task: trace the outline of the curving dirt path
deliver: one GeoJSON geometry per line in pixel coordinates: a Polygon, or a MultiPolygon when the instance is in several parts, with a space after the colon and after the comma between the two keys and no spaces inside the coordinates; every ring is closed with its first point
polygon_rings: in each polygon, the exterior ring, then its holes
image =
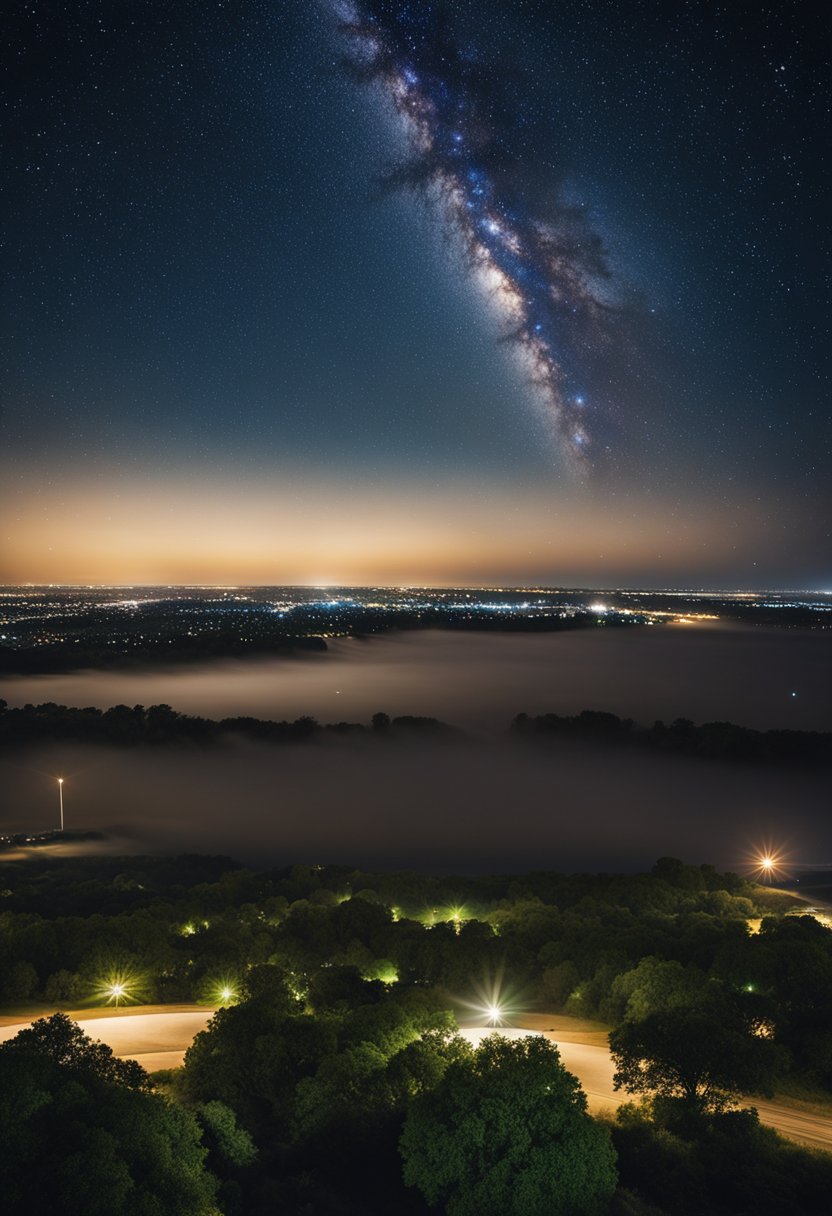
{"type": "MultiPolygon", "coordinates": [[[[204,1028],[216,1010],[203,1006],[149,1006],[131,1008],[80,1011],[70,1014],[87,1034],[108,1044],[119,1057],[137,1059],[149,1072],[179,1066],[196,1034],[204,1028]]],[[[598,1023],[557,1014],[540,1013],[514,1017],[514,1026],[495,1028],[513,1039],[528,1033],[541,1033],[558,1047],[564,1064],[579,1080],[586,1094],[590,1112],[612,1111],[628,1098],[613,1088],[613,1065],[607,1042],[607,1029],[598,1023]]],[[[820,1112],[809,1104],[786,1098],[769,1101],[753,1098],[748,1101],[758,1109],[761,1121],[791,1139],[832,1152],[832,1114],[820,1112]]],[[[13,1021],[8,1017],[0,1019],[0,1041],[6,1040],[31,1023],[32,1019],[13,1021]]],[[[491,1026],[464,1025],[461,1033],[475,1044],[495,1029],[491,1026]]]]}

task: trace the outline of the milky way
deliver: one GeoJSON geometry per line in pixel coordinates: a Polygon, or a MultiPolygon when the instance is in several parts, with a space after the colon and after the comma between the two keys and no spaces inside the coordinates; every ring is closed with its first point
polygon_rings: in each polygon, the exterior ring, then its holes
{"type": "Polygon", "coordinates": [[[522,105],[510,98],[507,74],[482,63],[475,50],[459,45],[438,5],[390,0],[369,0],[365,3],[338,3],[337,10],[352,47],[352,68],[361,81],[380,83],[407,127],[408,159],[388,176],[391,184],[423,189],[438,199],[449,224],[463,242],[474,275],[497,299],[509,335],[521,355],[536,399],[571,463],[586,470],[598,452],[609,399],[602,403],[579,378],[615,339],[620,310],[615,301],[601,240],[589,227],[580,209],[567,204],[556,181],[538,202],[540,167],[522,105]]]}

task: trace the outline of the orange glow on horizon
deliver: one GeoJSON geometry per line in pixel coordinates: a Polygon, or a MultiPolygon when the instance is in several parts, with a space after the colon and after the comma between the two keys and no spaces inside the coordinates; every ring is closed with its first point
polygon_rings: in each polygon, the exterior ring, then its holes
{"type": "MultiPolygon", "coordinates": [[[[405,480],[349,483],[318,476],[275,477],[274,484],[221,482],[206,475],[202,481],[110,483],[92,479],[30,490],[28,477],[0,491],[0,510],[7,525],[0,576],[2,583],[156,584],[469,585],[530,584],[611,585],[655,571],[660,584],[663,570],[701,569],[703,549],[716,573],[735,561],[737,533],[727,534],[719,512],[661,510],[653,499],[605,502],[571,486],[490,484],[451,479],[430,488],[405,480]]],[[[766,532],[750,505],[741,514],[747,544],[763,545],[766,532]]]]}

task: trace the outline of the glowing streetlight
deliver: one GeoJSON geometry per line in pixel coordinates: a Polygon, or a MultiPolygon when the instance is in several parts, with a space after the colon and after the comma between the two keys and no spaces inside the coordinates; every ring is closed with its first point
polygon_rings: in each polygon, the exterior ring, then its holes
{"type": "Polygon", "coordinates": [[[747,855],[748,866],[754,880],[760,883],[771,884],[786,876],[788,871],[789,857],[785,851],[771,840],[761,842],[747,855]]]}
{"type": "Polygon", "coordinates": [[[142,975],[132,970],[119,969],[115,963],[110,971],[102,975],[95,989],[95,995],[102,1004],[119,1007],[118,1006],[138,1003],[145,994],[146,980],[142,975]]]}
{"type": "Polygon", "coordinates": [[[62,776],[57,778],[59,789],[60,821],[60,831],[64,832],[64,817],[63,794],[63,788],[64,780],[62,776]]]}
{"type": "Polygon", "coordinates": [[[757,856],[757,872],[760,880],[769,884],[780,875],[784,857],[770,848],[767,848],[757,856]]]}
{"type": "Polygon", "coordinates": [[[226,975],[219,977],[215,977],[208,981],[202,993],[202,1000],[219,1008],[224,1008],[236,1004],[240,998],[238,984],[233,976],[226,975]]]}
{"type": "Polygon", "coordinates": [[[490,1024],[495,1026],[501,1023],[503,1012],[500,1006],[496,1004],[489,1004],[486,1008],[486,1013],[490,1024]]]}

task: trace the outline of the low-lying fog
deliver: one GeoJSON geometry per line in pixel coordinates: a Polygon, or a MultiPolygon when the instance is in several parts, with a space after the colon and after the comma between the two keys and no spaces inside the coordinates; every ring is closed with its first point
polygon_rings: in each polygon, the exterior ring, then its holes
{"type": "Polygon", "coordinates": [[[655,719],[727,720],[757,728],[832,729],[832,644],[829,633],[702,624],[698,625],[592,629],[541,635],[426,632],[385,635],[366,641],[334,640],[329,653],[288,659],[249,660],[142,672],[82,672],[56,676],[6,678],[1,694],[11,705],[48,701],[74,706],[167,703],[179,711],[213,717],[241,715],[291,720],[306,713],[323,721],[367,721],[375,711],[434,716],[468,729],[504,730],[516,713],[575,713],[585,708],[606,710],[650,724],[655,719]]]}
{"type": "Polygon", "coordinates": [[[434,715],[472,733],[452,743],[327,739],[300,746],[263,747],[237,741],[215,749],[116,750],[56,745],[1,760],[6,830],[37,830],[57,825],[56,773],[65,775],[67,827],[113,829],[133,837],[133,847],[225,852],[255,864],[314,861],[455,871],[643,867],[664,853],[735,868],[764,841],[787,848],[804,863],[828,861],[828,776],[590,748],[561,741],[545,754],[504,737],[514,714],[605,709],[649,723],[656,718],[726,719],[757,728],[832,729],[828,635],[712,625],[625,629],[602,628],[544,636],[418,633],[334,642],[330,654],[292,659],[236,662],[140,673],[89,673],[7,680],[2,693],[12,705],[49,700],[71,705],[168,704],[179,710],[214,717],[241,714],[292,719],[308,713],[323,721],[368,721],[373,712],[434,715]]]}
{"type": "Polygon", "coordinates": [[[802,775],[665,756],[631,754],[560,742],[545,754],[520,742],[474,740],[446,743],[329,739],[303,745],[269,747],[236,741],[218,749],[125,750],[70,747],[44,748],[2,765],[14,821],[8,828],[28,831],[57,825],[56,772],[65,775],[66,827],[99,828],[134,839],[130,851],[153,849],[227,853],[252,864],[334,862],[369,868],[419,868],[442,872],[643,868],[665,853],[737,869],[764,843],[774,842],[805,863],[828,861],[828,774],[802,775]]]}

